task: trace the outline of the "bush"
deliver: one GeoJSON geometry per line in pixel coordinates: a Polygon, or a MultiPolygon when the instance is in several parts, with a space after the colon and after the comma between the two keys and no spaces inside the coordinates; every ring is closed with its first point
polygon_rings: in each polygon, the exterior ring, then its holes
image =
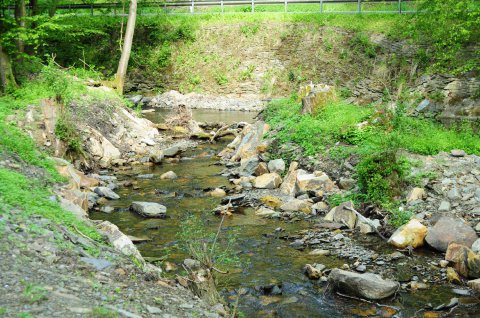
{"type": "Polygon", "coordinates": [[[409,170],[408,160],[398,155],[398,145],[394,144],[387,144],[385,148],[366,155],[362,159],[356,167],[356,173],[360,190],[365,195],[367,200],[380,205],[384,205],[393,201],[395,197],[401,194],[405,182],[405,178],[409,170]]]}

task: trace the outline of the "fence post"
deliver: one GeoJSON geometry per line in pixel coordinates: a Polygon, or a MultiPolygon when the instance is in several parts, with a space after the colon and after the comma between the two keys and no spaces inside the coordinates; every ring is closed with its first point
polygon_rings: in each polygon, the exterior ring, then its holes
{"type": "Polygon", "coordinates": [[[192,0],[191,3],[191,13],[194,14],[194,0],[192,0]]]}
{"type": "Polygon", "coordinates": [[[91,4],[91,16],[95,15],[94,14],[93,4],[91,4]]]}
{"type": "Polygon", "coordinates": [[[320,13],[323,13],[323,0],[320,0],[320,13]]]}
{"type": "Polygon", "coordinates": [[[223,15],[224,11],[224,2],[225,1],[221,0],[221,12],[223,15]]]}
{"type": "Polygon", "coordinates": [[[358,13],[361,13],[361,0],[358,0],[358,13]]]}
{"type": "Polygon", "coordinates": [[[252,0],[252,11],[250,12],[254,13],[255,11],[254,6],[255,8],[255,5],[254,0],[252,0]]]}
{"type": "Polygon", "coordinates": [[[402,12],[402,7],[401,0],[398,0],[398,10],[401,15],[402,12]]]}

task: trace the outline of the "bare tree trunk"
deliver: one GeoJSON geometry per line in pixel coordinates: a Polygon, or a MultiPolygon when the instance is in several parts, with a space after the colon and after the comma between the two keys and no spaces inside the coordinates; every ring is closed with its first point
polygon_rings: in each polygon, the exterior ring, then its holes
{"type": "Polygon", "coordinates": [[[131,0],[130,3],[129,12],[124,41],[122,52],[117,71],[114,82],[114,85],[119,93],[123,95],[123,90],[125,78],[127,70],[129,58],[130,56],[133,38],[136,20],[137,0],[131,0]]]}
{"type": "MultiPolygon", "coordinates": [[[[25,28],[26,24],[25,19],[26,15],[26,11],[25,0],[16,0],[15,5],[15,19],[18,27],[21,28],[25,28]]],[[[23,53],[24,51],[24,44],[23,40],[17,38],[16,43],[17,49],[19,53],[23,53]]]]}
{"type": "Polygon", "coordinates": [[[12,69],[9,56],[3,51],[1,44],[0,45],[0,89],[2,93],[6,93],[9,87],[14,87],[17,85],[16,84],[12,69]]]}

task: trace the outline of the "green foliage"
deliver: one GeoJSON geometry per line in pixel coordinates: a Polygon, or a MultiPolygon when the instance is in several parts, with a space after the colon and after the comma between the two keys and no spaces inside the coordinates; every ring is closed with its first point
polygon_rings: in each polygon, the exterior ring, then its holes
{"type": "Polygon", "coordinates": [[[92,318],[118,318],[119,316],[117,312],[105,307],[96,307],[94,308],[93,308],[91,313],[90,316],[92,318]]]}
{"type": "Polygon", "coordinates": [[[222,86],[228,84],[228,79],[226,75],[222,73],[219,73],[215,75],[215,80],[218,85],[222,86]]]}
{"type": "Polygon", "coordinates": [[[258,33],[258,32],[260,28],[260,25],[257,23],[253,24],[246,24],[241,26],[240,29],[241,33],[245,35],[247,37],[253,36],[258,33]]]}
{"type": "Polygon", "coordinates": [[[413,211],[407,210],[394,209],[390,211],[389,222],[388,220],[389,224],[396,228],[398,228],[403,225],[407,223],[414,215],[413,211]]]}
{"type": "Polygon", "coordinates": [[[426,66],[432,71],[443,72],[451,72],[455,74],[464,73],[473,70],[479,70],[480,52],[475,47],[480,39],[480,3],[476,0],[421,0],[419,7],[420,12],[410,19],[400,20],[397,30],[404,36],[410,37],[421,43],[432,45],[434,50],[430,52],[432,58],[428,59],[427,55],[422,57],[422,62],[427,62],[426,66]],[[473,45],[473,50],[467,48],[473,45]]]}
{"type": "Polygon", "coordinates": [[[395,114],[383,109],[376,110],[371,107],[361,107],[339,103],[331,103],[316,115],[301,115],[301,106],[295,98],[275,100],[269,103],[264,112],[265,120],[278,130],[275,137],[282,146],[291,143],[299,144],[304,149],[304,155],[311,156],[319,154],[327,154],[333,159],[344,159],[354,155],[360,157],[360,162],[357,166],[357,177],[359,182],[360,194],[347,197],[331,197],[332,203],[337,204],[347,200],[374,202],[384,206],[388,205],[400,191],[406,182],[419,182],[419,178],[434,177],[430,175],[408,176],[411,164],[398,154],[398,149],[405,149],[411,152],[427,155],[433,155],[443,151],[449,151],[453,149],[464,149],[467,153],[480,154],[479,136],[468,126],[462,126],[449,129],[430,120],[408,117],[399,109],[395,114]]]}
{"type": "Polygon", "coordinates": [[[24,216],[39,215],[49,219],[58,224],[64,225],[73,229],[75,227],[90,238],[100,241],[101,237],[95,229],[81,221],[71,213],[63,210],[58,203],[51,200],[52,193],[49,188],[44,185],[41,181],[33,178],[28,178],[21,174],[4,168],[0,168],[0,204],[4,204],[13,208],[21,209],[24,216]]]}
{"type": "Polygon", "coordinates": [[[31,304],[43,301],[48,299],[47,296],[47,291],[42,287],[29,282],[23,282],[24,286],[24,289],[22,295],[25,301],[31,304]]]}
{"type": "Polygon", "coordinates": [[[180,248],[202,264],[206,268],[211,269],[214,267],[220,269],[226,269],[229,267],[239,267],[241,264],[236,252],[236,245],[238,234],[235,229],[222,229],[221,224],[218,232],[208,230],[200,217],[190,214],[185,217],[180,226],[180,231],[178,236],[180,248]]]}
{"type": "Polygon", "coordinates": [[[363,32],[359,32],[354,35],[350,42],[350,44],[353,48],[355,50],[363,53],[366,57],[370,58],[374,58],[376,55],[376,46],[369,40],[369,36],[363,32]]]}
{"type": "Polygon", "coordinates": [[[240,75],[240,80],[243,81],[248,80],[253,78],[253,73],[255,69],[255,65],[248,65],[246,69],[242,71],[242,73],[240,75]]]}
{"type": "Polygon", "coordinates": [[[55,135],[67,145],[67,152],[72,152],[78,154],[82,154],[82,147],[79,135],[78,136],[78,131],[75,126],[70,117],[70,113],[67,109],[63,109],[60,116],[57,120],[55,127],[55,135]]]}
{"type": "Polygon", "coordinates": [[[399,157],[397,145],[388,144],[380,150],[365,155],[356,167],[356,174],[360,191],[365,194],[368,201],[381,205],[387,204],[393,201],[395,197],[401,193],[409,167],[408,162],[405,158],[399,157]]]}

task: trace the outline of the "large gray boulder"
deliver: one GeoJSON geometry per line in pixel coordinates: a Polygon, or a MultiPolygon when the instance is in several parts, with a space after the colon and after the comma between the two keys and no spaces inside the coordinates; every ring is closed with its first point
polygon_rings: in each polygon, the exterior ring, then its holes
{"type": "Polygon", "coordinates": [[[280,174],[284,172],[286,168],[286,167],[285,163],[283,159],[277,159],[269,161],[268,166],[268,170],[272,173],[276,173],[280,174]]]}
{"type": "Polygon", "coordinates": [[[399,288],[399,283],[391,280],[384,280],[381,276],[370,273],[361,274],[337,269],[333,269],[328,278],[328,282],[334,289],[346,294],[362,298],[375,300],[382,299],[392,296],[399,288]]]}
{"type": "Polygon", "coordinates": [[[137,201],[132,203],[130,208],[135,212],[141,215],[141,216],[148,217],[157,218],[164,217],[166,214],[167,208],[164,206],[158,203],[152,202],[141,202],[137,201]]]}
{"type": "Polygon", "coordinates": [[[114,191],[107,187],[95,187],[94,189],[94,193],[98,194],[99,196],[104,197],[108,199],[116,200],[120,198],[120,196],[114,192],[114,191]]]}
{"type": "Polygon", "coordinates": [[[428,230],[428,234],[425,238],[426,242],[432,247],[441,252],[446,252],[449,244],[454,243],[462,244],[470,248],[474,242],[478,239],[477,235],[474,229],[472,228],[461,219],[445,216],[440,218],[434,226],[428,230]]]}

